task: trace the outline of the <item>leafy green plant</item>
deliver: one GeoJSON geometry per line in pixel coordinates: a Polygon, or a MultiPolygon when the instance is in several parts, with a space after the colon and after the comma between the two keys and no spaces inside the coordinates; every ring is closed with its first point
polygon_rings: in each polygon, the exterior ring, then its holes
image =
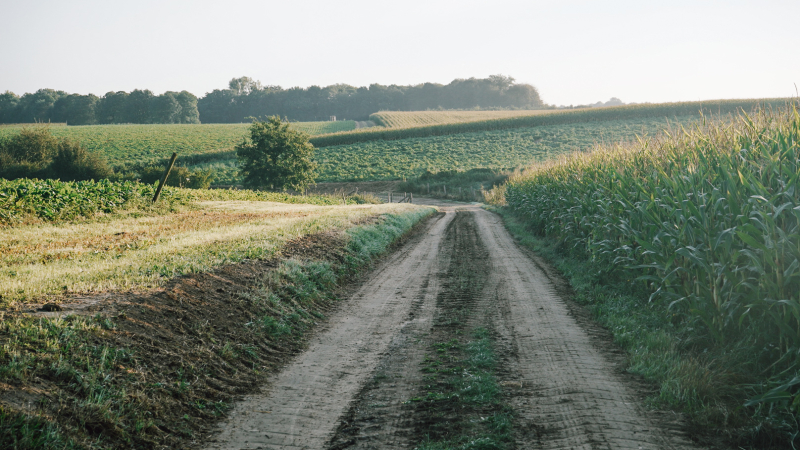
{"type": "Polygon", "coordinates": [[[750,406],[771,403],[784,408],[798,404],[792,382],[800,368],[800,235],[800,116],[795,109],[784,113],[741,115],[735,124],[711,124],[627,146],[598,148],[590,153],[577,153],[563,159],[537,166],[510,180],[505,189],[507,205],[524,217],[535,232],[560,242],[569,252],[592,259],[600,269],[602,279],[614,276],[627,279],[650,293],[650,302],[662,310],[663,320],[681,326],[688,348],[727,348],[746,353],[748,372],[755,375],[750,406]]]}
{"type": "Polygon", "coordinates": [[[279,191],[289,188],[302,192],[308,185],[313,183],[316,166],[312,159],[314,147],[308,143],[308,135],[304,133],[291,129],[287,123],[282,123],[279,117],[274,116],[265,121],[254,121],[250,128],[250,138],[236,147],[236,152],[241,164],[240,169],[244,183],[249,186],[279,191]]]}

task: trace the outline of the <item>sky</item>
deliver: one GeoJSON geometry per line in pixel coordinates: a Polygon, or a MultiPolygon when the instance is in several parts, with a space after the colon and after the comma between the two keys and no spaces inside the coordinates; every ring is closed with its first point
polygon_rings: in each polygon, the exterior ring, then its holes
{"type": "Polygon", "coordinates": [[[21,94],[47,88],[101,96],[109,91],[147,89],[156,92],[188,90],[199,97],[215,89],[224,89],[231,78],[245,76],[284,88],[343,83],[350,85],[448,83],[454,79],[504,74],[537,87],[544,102],[557,105],[584,104],[617,97],[626,102],[660,102],[796,96],[800,78],[800,36],[795,25],[800,14],[800,0],[732,0],[540,1],[404,0],[400,1],[244,0],[31,1],[0,0],[0,90],[21,94]]]}

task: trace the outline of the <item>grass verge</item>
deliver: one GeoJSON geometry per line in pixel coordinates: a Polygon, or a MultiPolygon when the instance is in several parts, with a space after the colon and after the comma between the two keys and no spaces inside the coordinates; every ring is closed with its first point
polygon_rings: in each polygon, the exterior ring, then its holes
{"type": "Polygon", "coordinates": [[[228,265],[211,272],[194,273],[169,281],[160,292],[122,297],[89,315],[35,316],[24,314],[6,315],[0,326],[0,448],[30,449],[39,448],[184,448],[193,441],[201,441],[212,425],[224,415],[234,397],[251,392],[288,357],[302,349],[310,331],[336,303],[337,289],[433,210],[426,208],[416,208],[383,215],[342,231],[330,230],[293,239],[285,244],[280,257],[228,265]]]}

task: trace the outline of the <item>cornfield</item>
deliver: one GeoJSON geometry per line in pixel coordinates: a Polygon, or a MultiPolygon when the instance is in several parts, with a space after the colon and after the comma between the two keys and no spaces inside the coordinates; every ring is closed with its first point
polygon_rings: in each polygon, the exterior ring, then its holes
{"type": "Polygon", "coordinates": [[[651,293],[650,301],[665,310],[664,320],[682,323],[697,336],[720,345],[732,341],[747,342],[752,354],[750,359],[764,370],[765,389],[749,403],[782,402],[797,409],[800,398],[792,386],[800,383],[794,375],[800,368],[800,160],[800,118],[795,107],[783,112],[742,113],[734,123],[709,123],[627,146],[599,147],[589,153],[576,153],[536,167],[511,179],[504,189],[507,205],[523,215],[537,233],[558,239],[564,247],[589,257],[610,272],[624,273],[646,285],[651,293]]]}
{"type": "Polygon", "coordinates": [[[553,113],[553,110],[544,109],[540,110],[511,110],[467,111],[383,111],[369,115],[371,120],[381,126],[392,128],[405,128],[441,124],[470,122],[526,116],[553,113]]]}
{"type": "Polygon", "coordinates": [[[401,128],[373,128],[349,132],[320,135],[312,138],[311,142],[317,147],[342,145],[379,140],[395,140],[475,132],[557,125],[587,122],[670,117],[692,115],[697,116],[703,113],[723,114],[734,113],[742,109],[749,111],[758,106],[776,106],[785,104],[787,99],[752,99],[748,100],[715,100],[696,102],[628,105],[615,107],[560,111],[554,111],[533,115],[524,115],[486,120],[449,123],[401,128]]]}

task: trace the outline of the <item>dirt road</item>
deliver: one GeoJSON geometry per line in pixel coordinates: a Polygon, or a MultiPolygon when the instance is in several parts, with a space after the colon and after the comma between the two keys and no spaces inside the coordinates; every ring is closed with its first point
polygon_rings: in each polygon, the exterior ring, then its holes
{"type": "Polygon", "coordinates": [[[596,338],[591,324],[585,323],[563,297],[564,288],[547,267],[519,249],[496,215],[474,206],[441,206],[443,213],[430,221],[427,228],[380,265],[312,340],[308,350],[296,358],[262,392],[237,404],[209,449],[275,449],[412,448],[438,442],[439,448],[485,428],[507,448],[663,449],[694,448],[688,439],[641,407],[641,395],[621,371],[618,359],[609,352],[607,341],[596,338]],[[492,342],[497,362],[487,377],[502,387],[497,400],[466,402],[457,395],[429,400],[432,390],[449,388],[437,375],[461,376],[469,370],[461,362],[479,339],[474,336],[488,336],[479,342],[492,342]],[[510,428],[480,426],[490,418],[510,417],[510,428]],[[499,428],[512,430],[507,435],[495,431],[499,428]]]}

